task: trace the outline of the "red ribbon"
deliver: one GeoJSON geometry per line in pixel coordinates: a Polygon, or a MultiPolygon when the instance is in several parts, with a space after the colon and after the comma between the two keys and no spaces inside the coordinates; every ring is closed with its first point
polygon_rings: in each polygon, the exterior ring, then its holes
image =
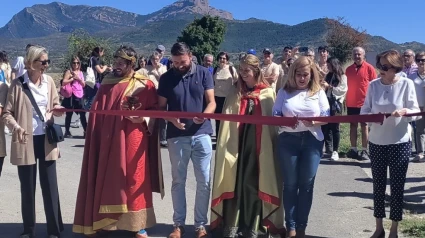
{"type": "MultiPolygon", "coordinates": [[[[55,111],[64,112],[86,112],[105,115],[131,117],[129,116],[158,118],[182,118],[191,119],[195,117],[209,119],[228,121],[252,124],[269,125],[280,126],[295,127],[300,120],[325,122],[330,123],[365,123],[369,122],[378,123],[383,123],[386,114],[379,114],[339,116],[317,117],[284,117],[262,116],[227,114],[203,113],[197,113],[174,111],[135,110],[92,110],[70,109],[55,109],[55,111]]],[[[407,114],[406,116],[418,116],[424,113],[407,114]]]]}

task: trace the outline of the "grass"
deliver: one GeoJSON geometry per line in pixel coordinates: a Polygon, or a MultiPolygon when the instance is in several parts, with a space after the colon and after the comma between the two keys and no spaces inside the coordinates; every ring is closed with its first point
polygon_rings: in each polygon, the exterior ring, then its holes
{"type": "MultiPolygon", "coordinates": [[[[421,238],[425,238],[425,218],[416,215],[406,214],[404,216],[403,222],[402,220],[399,224],[399,229],[404,236],[404,237],[421,238]]],[[[389,220],[385,220],[385,222],[384,226],[386,230],[389,230],[391,226],[391,221],[389,220]]]]}

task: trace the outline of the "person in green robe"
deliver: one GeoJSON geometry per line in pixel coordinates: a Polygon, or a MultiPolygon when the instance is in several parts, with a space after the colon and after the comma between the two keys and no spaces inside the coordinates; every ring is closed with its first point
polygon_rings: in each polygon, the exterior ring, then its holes
{"type": "MultiPolygon", "coordinates": [[[[276,156],[277,129],[273,126],[248,124],[244,124],[235,122],[223,121],[218,132],[218,136],[211,209],[211,230],[221,233],[220,237],[266,237],[272,234],[280,234],[285,238],[286,231],[284,227],[283,216],[281,176],[276,156]]],[[[265,116],[271,116],[276,93],[264,78],[261,71],[259,59],[253,55],[247,55],[240,61],[239,80],[228,96],[223,109],[223,113],[230,114],[265,116]]]]}

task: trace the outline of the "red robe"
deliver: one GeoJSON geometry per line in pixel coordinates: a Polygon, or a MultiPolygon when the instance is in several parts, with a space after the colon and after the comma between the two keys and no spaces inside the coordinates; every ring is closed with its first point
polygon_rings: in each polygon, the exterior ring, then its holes
{"type": "MultiPolygon", "coordinates": [[[[155,225],[156,221],[153,206],[152,192],[163,192],[162,170],[158,142],[158,132],[151,126],[153,121],[148,118],[142,123],[134,123],[121,116],[111,116],[91,113],[89,117],[81,175],[77,198],[73,230],[74,233],[92,234],[100,230],[119,230],[138,231],[155,225]]],[[[157,96],[154,84],[144,76],[136,74],[130,79],[105,78],[92,105],[92,110],[121,110],[121,105],[126,96],[138,96],[141,104],[140,110],[157,110],[157,96]]]]}

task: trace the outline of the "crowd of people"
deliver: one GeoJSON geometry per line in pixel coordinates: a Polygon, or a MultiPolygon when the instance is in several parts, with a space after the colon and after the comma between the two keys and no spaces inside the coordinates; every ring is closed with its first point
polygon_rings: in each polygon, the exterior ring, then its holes
{"type": "MultiPolygon", "coordinates": [[[[179,41],[172,46],[170,58],[165,57],[165,47],[160,45],[147,57],[138,57],[134,48],[122,46],[115,52],[113,65],[107,66],[102,63],[103,49],[99,47],[93,49],[86,74],[82,72],[80,58],[74,55],[69,61],[69,69],[64,72],[59,95],[52,78],[45,73],[50,63],[47,49],[37,45],[27,45],[25,57],[20,57],[10,66],[5,52],[0,52],[1,73],[0,80],[0,111],[3,119],[0,125],[0,174],[6,152],[5,133],[11,132],[10,162],[17,166],[21,190],[22,216],[24,229],[21,238],[35,237],[35,196],[37,165],[44,203],[49,238],[59,238],[63,229],[55,163],[59,156],[58,141],[52,141],[46,132],[54,126],[54,117],[63,116],[60,109],[113,110],[167,110],[171,116],[159,119],[134,116],[125,117],[91,113],[87,121],[85,112],[77,111],[84,130],[85,144],[73,226],[73,232],[95,237],[111,231],[122,230],[133,232],[136,238],[148,237],[147,229],[156,224],[153,193],[165,195],[160,146],[168,149],[171,166],[171,194],[173,206],[173,227],[169,238],[181,238],[185,233],[187,208],[185,191],[188,165],[192,160],[197,185],[194,209],[194,223],[197,238],[208,237],[207,224],[214,237],[305,237],[309,214],[312,206],[315,178],[321,159],[326,156],[335,161],[339,159],[340,124],[322,122],[319,117],[342,115],[346,103],[348,115],[378,114],[382,113],[391,114],[381,123],[361,123],[362,147],[357,149],[357,122],[350,125],[351,148],[347,156],[354,159],[371,160],[376,228],[372,238],[386,237],[383,222],[385,216],[385,193],[388,167],[390,171],[391,191],[391,227],[389,237],[393,238],[398,236],[398,222],[402,220],[404,186],[412,149],[412,134],[414,134],[417,154],[413,161],[424,162],[425,124],[421,117],[411,117],[405,115],[422,111],[425,104],[425,52],[415,53],[409,49],[402,54],[394,50],[389,50],[376,55],[376,68],[366,61],[364,48],[358,47],[353,48],[353,63],[345,70],[338,59],[330,56],[328,47],[322,46],[317,49],[319,56],[316,62],[315,50],[309,49],[300,53],[298,48],[284,47],[281,62],[275,64],[273,51],[266,47],[262,52],[262,62],[253,48],[240,56],[238,67],[233,66],[227,52],[220,52],[214,61],[214,56],[206,53],[200,65],[186,44],[179,41]],[[189,119],[172,117],[172,112],[216,113],[259,116],[299,117],[296,127],[260,125],[227,121],[216,121],[215,135],[217,139],[213,175],[210,174],[213,151],[212,138],[214,131],[210,120],[200,117],[189,119]],[[303,120],[303,117],[318,117],[318,120],[303,120]],[[210,222],[207,214],[211,210],[210,222]]],[[[65,137],[71,137],[72,112],[65,112],[65,137]]]]}

